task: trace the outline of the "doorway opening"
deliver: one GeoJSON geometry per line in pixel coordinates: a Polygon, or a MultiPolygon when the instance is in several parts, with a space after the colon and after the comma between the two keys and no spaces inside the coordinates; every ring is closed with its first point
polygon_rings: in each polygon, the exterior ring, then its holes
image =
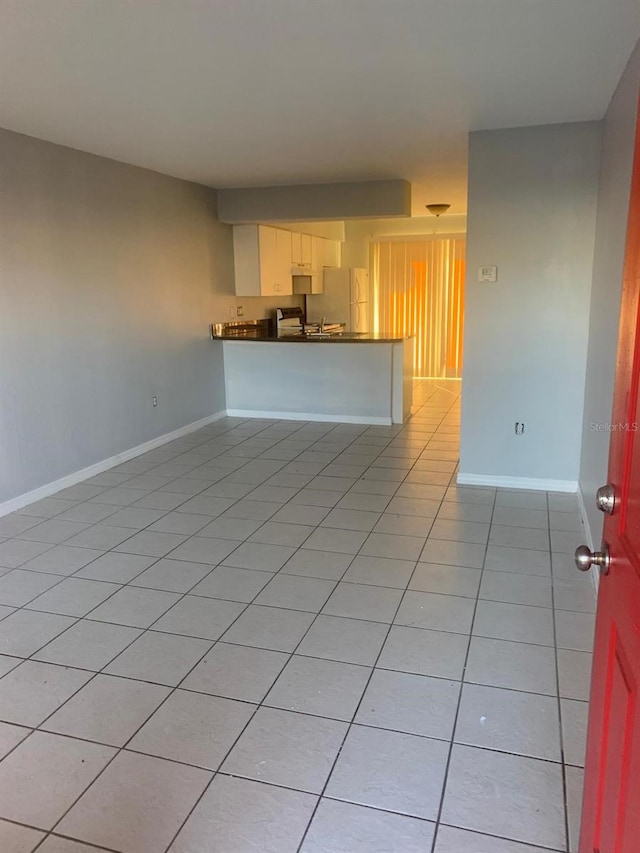
{"type": "Polygon", "coordinates": [[[459,236],[415,240],[390,240],[374,242],[370,245],[371,293],[374,332],[396,336],[414,336],[414,376],[421,378],[461,378],[463,351],[465,239],[459,236]]]}

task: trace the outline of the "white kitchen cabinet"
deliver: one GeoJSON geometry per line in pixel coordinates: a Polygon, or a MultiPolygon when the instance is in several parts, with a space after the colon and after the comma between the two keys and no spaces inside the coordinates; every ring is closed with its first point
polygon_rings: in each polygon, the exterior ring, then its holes
{"type": "Polygon", "coordinates": [[[325,267],[333,268],[339,268],[341,263],[341,245],[340,241],[323,238],[317,238],[318,243],[317,248],[318,259],[317,264],[317,269],[321,271],[325,267]]]}
{"type": "Polygon", "coordinates": [[[314,258],[314,248],[317,248],[317,238],[305,233],[299,232],[291,232],[291,263],[293,267],[312,269],[314,258]]]}
{"type": "Polygon", "coordinates": [[[281,229],[259,225],[239,225],[233,227],[234,260],[235,270],[235,291],[237,296],[269,296],[290,295],[293,291],[291,272],[291,232],[281,229]]]}
{"type": "Polygon", "coordinates": [[[291,258],[292,268],[309,270],[313,273],[321,272],[324,267],[340,267],[341,257],[341,242],[299,232],[291,232],[291,258]]]}
{"type": "Polygon", "coordinates": [[[291,232],[291,264],[294,266],[301,266],[302,262],[302,246],[301,244],[302,234],[298,232],[291,232]]]}
{"type": "Polygon", "coordinates": [[[314,240],[317,242],[317,238],[313,238],[311,235],[302,233],[301,236],[301,262],[303,266],[311,268],[312,266],[312,247],[314,240]]]}
{"type": "Polygon", "coordinates": [[[291,268],[291,233],[283,229],[274,229],[276,232],[276,266],[273,277],[274,285],[273,295],[279,295],[284,294],[291,295],[293,291],[291,268]]]}

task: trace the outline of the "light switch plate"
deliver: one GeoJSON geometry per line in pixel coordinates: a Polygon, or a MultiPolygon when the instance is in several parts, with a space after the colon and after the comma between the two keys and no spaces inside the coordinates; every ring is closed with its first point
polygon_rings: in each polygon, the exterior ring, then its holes
{"type": "Polygon", "coordinates": [[[478,268],[478,282],[497,282],[497,266],[482,266],[478,268]]]}

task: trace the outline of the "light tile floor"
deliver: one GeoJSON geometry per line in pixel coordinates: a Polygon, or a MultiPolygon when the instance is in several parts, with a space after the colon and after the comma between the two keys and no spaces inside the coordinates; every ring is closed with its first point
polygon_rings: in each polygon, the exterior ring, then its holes
{"type": "Polygon", "coordinates": [[[583,538],[575,499],[571,496],[455,486],[459,424],[459,382],[417,381],[414,414],[403,428],[225,419],[0,520],[0,849],[5,853],[89,853],[100,850],[140,853],[521,853],[575,850],[584,746],[594,602],[590,581],[573,569],[571,552],[583,538]]]}

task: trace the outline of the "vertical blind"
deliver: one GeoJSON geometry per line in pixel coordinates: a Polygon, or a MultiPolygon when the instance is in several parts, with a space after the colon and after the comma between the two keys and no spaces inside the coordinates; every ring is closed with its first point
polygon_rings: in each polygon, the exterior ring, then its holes
{"type": "Polygon", "coordinates": [[[465,240],[460,238],[442,238],[419,241],[389,241],[373,243],[371,249],[372,293],[374,331],[391,335],[414,335],[414,376],[419,377],[461,377],[464,303],[464,270],[465,240]]]}

